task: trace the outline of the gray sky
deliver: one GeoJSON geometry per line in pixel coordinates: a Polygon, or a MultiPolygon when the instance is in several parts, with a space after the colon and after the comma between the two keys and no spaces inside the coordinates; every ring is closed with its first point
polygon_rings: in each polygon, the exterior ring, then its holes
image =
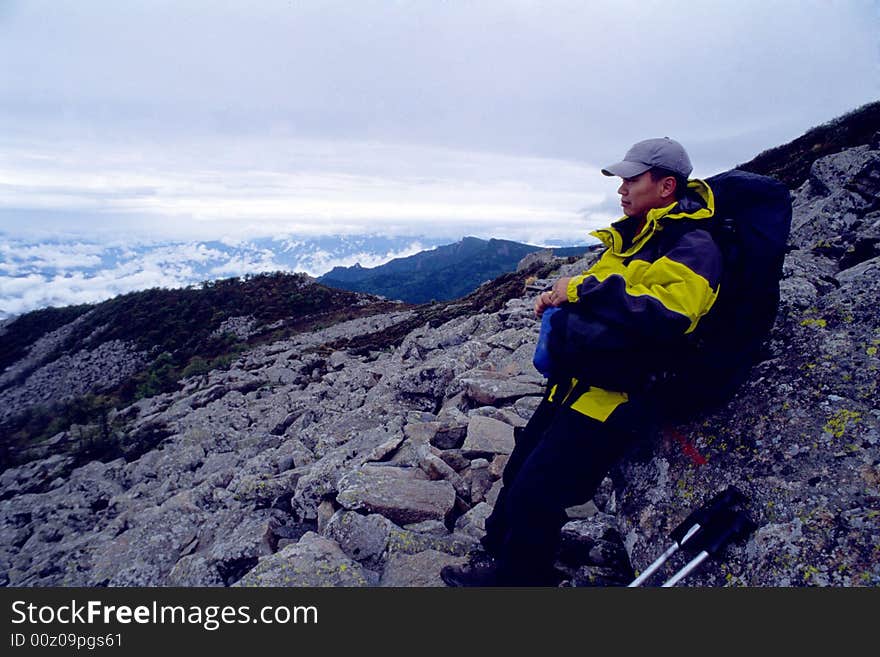
{"type": "Polygon", "coordinates": [[[686,144],[699,177],[731,167],[880,96],[880,4],[864,0],[617,1],[270,1],[0,0],[0,230],[10,238],[213,238],[262,235],[347,233],[430,234],[456,239],[466,234],[526,240],[576,239],[617,216],[616,183],[597,172],[641,138],[669,135],[686,144]]]}

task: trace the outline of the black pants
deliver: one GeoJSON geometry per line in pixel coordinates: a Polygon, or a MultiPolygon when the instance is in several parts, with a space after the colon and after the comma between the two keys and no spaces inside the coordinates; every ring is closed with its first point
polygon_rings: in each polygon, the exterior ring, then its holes
{"type": "Polygon", "coordinates": [[[586,390],[574,385],[565,397],[563,385],[559,384],[551,402],[550,388],[524,430],[518,433],[516,444],[503,473],[503,485],[492,513],[486,521],[487,533],[482,542],[487,551],[498,560],[501,584],[516,586],[555,586],[557,578],[553,566],[560,539],[560,529],[566,521],[565,508],[589,501],[611,467],[638,439],[647,437],[653,432],[653,415],[644,401],[632,398],[617,407],[605,421],[597,420],[571,408],[571,404],[586,390]]]}

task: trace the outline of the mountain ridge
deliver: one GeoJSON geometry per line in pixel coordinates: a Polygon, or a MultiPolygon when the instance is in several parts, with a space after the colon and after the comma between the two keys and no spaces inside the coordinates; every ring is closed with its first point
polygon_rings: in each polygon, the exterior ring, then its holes
{"type": "MultiPolygon", "coordinates": [[[[444,245],[406,257],[396,258],[384,264],[370,268],[362,267],[359,263],[351,267],[338,267],[319,277],[318,281],[332,287],[374,294],[411,303],[423,303],[431,301],[445,301],[464,296],[484,282],[514,269],[525,256],[546,248],[513,241],[493,238],[487,240],[468,236],[455,243],[444,245]]],[[[568,247],[564,249],[551,249],[565,256],[583,254],[589,247],[568,247]]]]}

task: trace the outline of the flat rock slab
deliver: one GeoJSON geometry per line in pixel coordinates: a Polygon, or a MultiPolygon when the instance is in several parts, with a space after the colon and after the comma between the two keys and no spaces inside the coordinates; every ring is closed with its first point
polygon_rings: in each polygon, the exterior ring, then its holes
{"type": "Polygon", "coordinates": [[[464,380],[466,395],[473,400],[481,404],[490,405],[501,404],[514,401],[522,397],[529,396],[541,397],[544,392],[543,387],[539,384],[514,380],[507,378],[490,378],[469,378],[464,380]]]}
{"type": "Polygon", "coordinates": [[[470,419],[467,429],[467,433],[462,452],[465,456],[471,458],[484,455],[509,454],[513,451],[514,443],[514,428],[510,425],[496,419],[484,416],[475,416],[470,419]]]}
{"type": "Polygon", "coordinates": [[[441,587],[445,586],[439,574],[440,570],[446,565],[461,565],[467,562],[467,558],[463,556],[454,556],[434,550],[428,550],[411,555],[400,553],[395,553],[391,555],[382,576],[379,585],[385,587],[441,587]]]}
{"type": "Polygon", "coordinates": [[[400,526],[430,520],[443,520],[455,504],[455,490],[448,481],[433,481],[414,478],[403,468],[386,467],[360,468],[340,479],[337,501],[347,509],[380,514],[400,526]]]}

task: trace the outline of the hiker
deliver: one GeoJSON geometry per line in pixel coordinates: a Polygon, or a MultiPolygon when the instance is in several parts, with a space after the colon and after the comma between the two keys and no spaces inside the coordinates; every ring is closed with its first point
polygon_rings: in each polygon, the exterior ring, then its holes
{"type": "Polygon", "coordinates": [[[503,485],[481,541],[485,554],[475,555],[467,565],[443,567],[440,575],[449,586],[557,586],[561,576],[553,567],[567,508],[590,500],[608,471],[637,439],[652,434],[659,401],[652,394],[654,376],[667,367],[678,346],[714,310],[722,271],[722,253],[704,225],[714,212],[714,194],[705,181],[687,179],[693,170],[686,150],[675,140],[661,138],[644,140],[634,145],[620,162],[601,169],[604,175],[621,177],[619,192],[624,216],[607,228],[592,233],[607,247],[600,258],[584,275],[560,279],[534,302],[536,316],[551,311],[547,341],[550,364],[546,394],[525,428],[516,432],[516,444],[503,473],[503,485]]]}

